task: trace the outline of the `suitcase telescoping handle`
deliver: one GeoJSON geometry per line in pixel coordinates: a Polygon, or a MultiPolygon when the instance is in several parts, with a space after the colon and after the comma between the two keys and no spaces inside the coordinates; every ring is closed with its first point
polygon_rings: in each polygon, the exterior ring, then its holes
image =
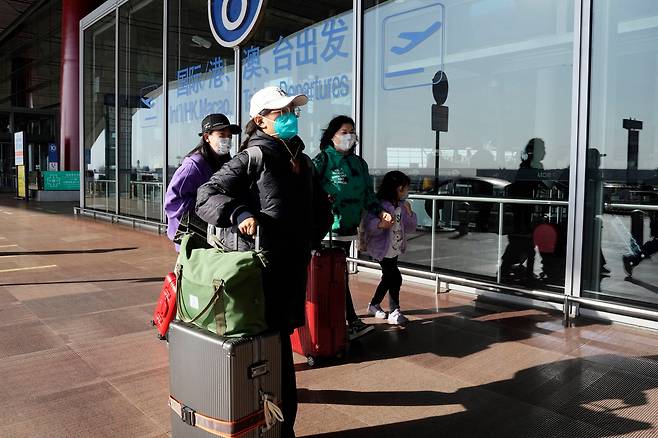
{"type": "MultiPolygon", "coordinates": [[[[259,251],[261,249],[260,246],[260,240],[261,226],[257,225],[256,229],[255,242],[255,250],[259,251]]],[[[235,250],[238,251],[239,249],[239,235],[240,233],[236,226],[235,250]]]]}
{"type": "MultiPolygon", "coordinates": [[[[207,243],[212,246],[216,248],[225,250],[230,252],[230,249],[220,241],[216,234],[217,227],[211,224],[208,224],[207,231],[207,243]]],[[[255,250],[261,250],[260,245],[260,225],[257,225],[256,231],[255,242],[255,250]]],[[[239,237],[240,233],[236,225],[233,229],[235,230],[235,241],[234,250],[237,251],[239,250],[239,237]]]]}

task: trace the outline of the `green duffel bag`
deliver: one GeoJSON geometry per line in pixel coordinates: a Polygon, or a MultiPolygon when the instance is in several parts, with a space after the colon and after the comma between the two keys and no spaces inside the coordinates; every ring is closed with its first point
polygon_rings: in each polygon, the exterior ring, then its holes
{"type": "Polygon", "coordinates": [[[217,248],[199,247],[199,241],[191,235],[185,235],[182,240],[176,266],[177,290],[177,318],[225,337],[237,337],[258,335],[267,329],[265,314],[265,303],[262,284],[262,270],[266,262],[262,251],[227,251],[217,248]]]}

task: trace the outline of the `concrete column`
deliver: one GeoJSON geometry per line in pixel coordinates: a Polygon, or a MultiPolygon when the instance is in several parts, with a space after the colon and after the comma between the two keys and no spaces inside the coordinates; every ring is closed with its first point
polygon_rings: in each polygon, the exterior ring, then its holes
{"type": "Polygon", "coordinates": [[[60,156],[60,170],[79,170],[79,165],[79,43],[79,21],[102,2],[98,0],[62,0],[61,35],[60,113],[60,140],[59,144],[60,156]]]}

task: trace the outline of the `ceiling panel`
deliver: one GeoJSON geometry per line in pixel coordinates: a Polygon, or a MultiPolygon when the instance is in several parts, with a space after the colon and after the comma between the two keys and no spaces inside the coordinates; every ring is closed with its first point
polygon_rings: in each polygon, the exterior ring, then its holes
{"type": "Polygon", "coordinates": [[[35,0],[0,0],[0,37],[4,33],[5,29],[31,5],[35,0]]]}

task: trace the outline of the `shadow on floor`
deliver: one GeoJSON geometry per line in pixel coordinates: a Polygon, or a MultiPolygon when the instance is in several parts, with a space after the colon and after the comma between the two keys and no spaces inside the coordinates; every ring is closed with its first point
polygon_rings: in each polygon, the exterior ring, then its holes
{"type": "Polygon", "coordinates": [[[56,281],[48,282],[39,282],[17,283],[0,283],[0,287],[7,286],[43,285],[66,284],[100,283],[109,282],[129,282],[138,283],[161,282],[164,280],[164,276],[160,277],[154,277],[132,278],[106,279],[77,280],[56,281]]]}
{"type": "Polygon", "coordinates": [[[98,248],[94,249],[74,250],[55,250],[33,251],[0,252],[0,257],[4,256],[39,255],[55,255],[78,254],[88,254],[107,253],[123,251],[128,251],[132,250],[139,249],[138,247],[126,247],[124,248],[98,248]]]}
{"type": "Polygon", "coordinates": [[[626,279],[625,280],[629,282],[644,288],[655,293],[658,293],[658,286],[636,279],[632,277],[626,277],[626,279]]]}
{"type": "MultiPolygon", "coordinates": [[[[648,401],[645,392],[658,389],[658,356],[631,358],[622,358],[612,355],[600,355],[584,359],[574,358],[521,370],[510,379],[477,386],[463,388],[451,393],[432,391],[399,391],[364,392],[331,390],[299,389],[299,402],[319,404],[377,406],[450,406],[451,413],[414,420],[313,435],[320,438],[341,437],[397,437],[412,434],[417,437],[589,437],[598,438],[652,430],[652,423],[641,421],[642,415],[633,409],[646,405],[648,401]],[[636,374],[625,371],[630,365],[640,373],[636,374]]],[[[645,413],[644,418],[651,419],[651,415],[645,413]]]]}
{"type": "MultiPolygon", "coordinates": [[[[520,341],[541,335],[557,334],[555,339],[559,341],[563,329],[560,315],[548,313],[528,314],[534,310],[521,310],[499,309],[493,312],[487,302],[480,308],[476,302],[475,306],[466,305],[439,309],[433,312],[439,316],[410,321],[405,327],[391,326],[384,322],[375,324],[375,331],[350,343],[348,361],[352,363],[361,363],[430,353],[438,357],[462,358],[485,350],[495,343],[520,341]]],[[[406,312],[411,315],[425,313],[428,309],[419,309],[406,312]]],[[[590,324],[586,319],[577,324],[583,326],[590,324]]],[[[298,371],[303,371],[305,366],[298,366],[298,371]]]]}

